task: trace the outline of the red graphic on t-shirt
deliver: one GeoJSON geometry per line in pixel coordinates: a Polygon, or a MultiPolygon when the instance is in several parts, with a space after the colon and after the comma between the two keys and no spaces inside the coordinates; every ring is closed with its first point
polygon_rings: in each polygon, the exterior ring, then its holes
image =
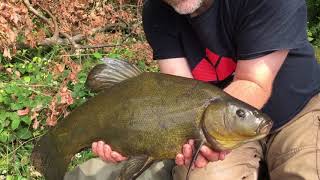
{"type": "Polygon", "coordinates": [[[234,72],[236,67],[236,63],[233,59],[226,57],[222,57],[214,53],[208,49],[206,49],[206,53],[207,59],[203,58],[196,66],[192,71],[193,76],[195,79],[207,82],[210,81],[222,81],[229,77],[234,72]]]}

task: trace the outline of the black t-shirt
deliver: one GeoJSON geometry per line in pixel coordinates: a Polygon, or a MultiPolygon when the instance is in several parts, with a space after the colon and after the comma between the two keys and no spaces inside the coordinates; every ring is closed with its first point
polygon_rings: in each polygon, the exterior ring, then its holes
{"type": "Polygon", "coordinates": [[[312,96],[319,92],[320,86],[320,69],[315,59],[313,48],[307,39],[306,30],[307,15],[305,0],[215,0],[211,7],[205,12],[199,16],[192,18],[187,15],[179,15],[169,6],[160,0],[146,0],[143,12],[143,24],[147,39],[153,50],[154,59],[162,59],[182,57],[186,57],[195,79],[213,83],[222,88],[230,83],[238,60],[248,60],[266,55],[277,50],[286,49],[290,50],[286,59],[275,79],[271,97],[262,110],[270,116],[275,122],[274,129],[281,127],[300,111],[312,96]]]}

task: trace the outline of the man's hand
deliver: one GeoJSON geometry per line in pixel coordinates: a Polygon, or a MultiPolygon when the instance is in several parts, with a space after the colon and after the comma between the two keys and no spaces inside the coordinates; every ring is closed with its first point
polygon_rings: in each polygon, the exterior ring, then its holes
{"type": "MultiPolygon", "coordinates": [[[[225,157],[229,152],[226,151],[222,152],[216,152],[206,146],[202,146],[200,150],[200,153],[197,158],[193,166],[198,168],[202,168],[206,166],[209,162],[212,162],[225,159],[225,157]]],[[[183,145],[182,152],[177,155],[175,161],[177,165],[184,165],[188,166],[191,162],[194,148],[194,140],[189,140],[188,143],[183,145]]]]}
{"type": "Polygon", "coordinates": [[[122,155],[115,151],[112,151],[111,147],[107,144],[104,143],[106,142],[100,141],[98,142],[96,142],[92,143],[92,150],[95,155],[100,157],[103,160],[107,162],[111,162],[113,163],[120,162],[127,159],[127,157],[122,156],[122,155]]]}
{"type": "MultiPolygon", "coordinates": [[[[98,141],[100,142],[96,142],[92,143],[92,150],[94,154],[98,156],[103,160],[107,162],[117,163],[127,159],[128,158],[123,156],[117,152],[113,151],[109,145],[102,141],[98,141]]],[[[194,167],[200,168],[204,167],[209,163],[207,162],[212,162],[220,160],[224,160],[226,155],[229,152],[216,152],[212,150],[206,146],[202,146],[200,153],[194,165],[194,167]]],[[[193,153],[194,145],[194,140],[189,140],[188,143],[183,145],[181,153],[177,154],[175,161],[177,165],[184,165],[188,166],[191,162],[193,153]]]]}

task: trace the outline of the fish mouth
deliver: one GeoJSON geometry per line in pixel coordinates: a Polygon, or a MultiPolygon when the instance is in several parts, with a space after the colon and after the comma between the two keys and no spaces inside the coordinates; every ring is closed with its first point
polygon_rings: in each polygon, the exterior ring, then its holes
{"type": "Polygon", "coordinates": [[[270,120],[264,120],[259,126],[256,130],[256,134],[268,134],[270,131],[273,125],[273,122],[270,120]]]}

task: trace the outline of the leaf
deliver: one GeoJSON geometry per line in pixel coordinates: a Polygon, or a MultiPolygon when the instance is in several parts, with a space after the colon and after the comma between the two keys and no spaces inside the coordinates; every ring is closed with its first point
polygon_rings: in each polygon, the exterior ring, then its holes
{"type": "Polygon", "coordinates": [[[52,115],[48,117],[46,121],[46,124],[49,126],[55,126],[57,123],[57,117],[53,115],[52,115]]]}
{"type": "Polygon", "coordinates": [[[56,64],[56,68],[58,72],[62,73],[64,71],[65,67],[65,65],[63,64],[56,64]]]}
{"type": "Polygon", "coordinates": [[[26,76],[22,79],[27,83],[29,83],[31,81],[31,77],[27,76],[26,76]]]}
{"type": "Polygon", "coordinates": [[[314,40],[314,38],[312,37],[308,37],[308,41],[310,42],[314,40]]]}
{"type": "Polygon", "coordinates": [[[11,59],[12,57],[9,49],[7,48],[5,48],[3,54],[3,56],[8,58],[11,59]]]}
{"type": "Polygon", "coordinates": [[[6,143],[8,140],[9,136],[9,132],[5,130],[1,132],[0,135],[0,142],[6,143]]]}
{"type": "Polygon", "coordinates": [[[7,112],[3,110],[0,110],[0,124],[2,124],[5,119],[6,121],[7,116],[7,112]]]}
{"type": "Polygon", "coordinates": [[[66,104],[70,105],[73,104],[74,101],[72,97],[71,91],[66,88],[68,87],[63,87],[60,91],[61,100],[60,103],[62,104],[66,104]]]}
{"type": "Polygon", "coordinates": [[[12,121],[14,121],[18,119],[19,119],[18,113],[17,115],[15,112],[8,112],[7,115],[12,121]]]}
{"type": "Polygon", "coordinates": [[[10,108],[13,110],[18,110],[24,107],[25,106],[17,103],[10,103],[10,108]]]}
{"type": "Polygon", "coordinates": [[[12,131],[13,130],[14,130],[18,128],[20,124],[20,119],[14,119],[11,124],[12,131]]]}
{"type": "Polygon", "coordinates": [[[93,52],[93,56],[97,59],[102,59],[102,55],[98,52],[95,52],[94,54],[93,52]]]}
{"type": "Polygon", "coordinates": [[[28,114],[29,114],[30,110],[28,107],[27,108],[19,110],[17,112],[19,116],[24,116],[28,114]]]}
{"type": "Polygon", "coordinates": [[[32,117],[26,116],[25,116],[21,118],[21,122],[22,121],[28,125],[30,125],[32,121],[31,118],[32,117]]]}
{"type": "Polygon", "coordinates": [[[28,139],[32,137],[32,133],[30,132],[28,128],[21,128],[23,129],[19,129],[17,133],[17,136],[21,139],[25,140],[28,139]]]}
{"type": "Polygon", "coordinates": [[[6,178],[6,180],[14,180],[14,177],[10,175],[7,175],[6,178]]]}
{"type": "Polygon", "coordinates": [[[40,123],[39,122],[37,119],[34,119],[34,121],[33,126],[32,124],[33,129],[38,129],[40,123]]]}

